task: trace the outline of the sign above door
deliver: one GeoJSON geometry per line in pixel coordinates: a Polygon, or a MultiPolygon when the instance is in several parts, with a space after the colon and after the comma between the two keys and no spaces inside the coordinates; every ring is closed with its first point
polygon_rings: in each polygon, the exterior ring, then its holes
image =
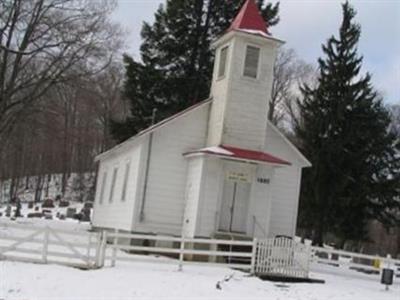
{"type": "Polygon", "coordinates": [[[247,173],[242,172],[228,171],[226,174],[226,180],[234,181],[239,182],[251,182],[250,177],[251,176],[247,173]]]}

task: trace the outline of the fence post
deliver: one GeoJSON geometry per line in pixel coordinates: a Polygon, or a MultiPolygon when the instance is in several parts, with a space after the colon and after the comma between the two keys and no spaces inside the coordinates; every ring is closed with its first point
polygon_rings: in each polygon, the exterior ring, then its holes
{"type": "Polygon", "coordinates": [[[178,270],[181,271],[182,271],[184,257],[185,241],[184,237],[182,234],[180,246],[179,261],[179,266],[178,270]]]}
{"type": "Polygon", "coordinates": [[[254,238],[253,241],[252,249],[251,264],[251,274],[254,275],[255,273],[256,264],[257,248],[257,238],[254,238]]]}
{"type": "Polygon", "coordinates": [[[106,253],[107,235],[107,231],[105,230],[104,229],[101,236],[101,240],[99,252],[99,261],[98,265],[100,268],[104,266],[105,262],[106,253]]]}
{"type": "Polygon", "coordinates": [[[307,248],[307,266],[306,264],[307,270],[306,268],[307,272],[308,273],[309,273],[310,267],[313,262],[313,255],[312,246],[308,244],[305,244],[305,245],[307,248]]]}
{"type": "Polygon", "coordinates": [[[42,259],[44,263],[47,263],[48,246],[49,242],[49,229],[46,225],[44,232],[44,239],[42,251],[42,259]]]}
{"type": "Polygon", "coordinates": [[[101,250],[102,236],[102,232],[96,232],[96,246],[95,259],[95,263],[96,267],[100,268],[100,254],[101,250]]]}
{"type": "Polygon", "coordinates": [[[90,267],[91,267],[90,254],[91,250],[92,238],[92,234],[90,231],[88,238],[87,254],[87,266],[90,267]]]}
{"type": "Polygon", "coordinates": [[[112,252],[111,267],[115,267],[116,261],[117,251],[118,239],[117,234],[118,236],[119,230],[117,229],[114,230],[114,234],[113,245],[112,252]]]}

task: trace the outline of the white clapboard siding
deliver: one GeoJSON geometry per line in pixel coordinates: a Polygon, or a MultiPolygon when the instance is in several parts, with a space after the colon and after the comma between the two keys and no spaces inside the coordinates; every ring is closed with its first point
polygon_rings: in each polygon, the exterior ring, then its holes
{"type": "Polygon", "coordinates": [[[197,221],[196,236],[209,236],[213,235],[218,228],[216,223],[218,216],[217,214],[220,208],[220,202],[221,194],[222,190],[220,188],[224,179],[222,166],[222,162],[219,158],[215,158],[207,157],[204,168],[204,172],[203,179],[204,180],[203,191],[200,203],[197,221]]]}
{"type": "Polygon", "coordinates": [[[248,235],[258,238],[266,238],[268,234],[271,211],[271,193],[270,184],[258,182],[256,178],[270,179],[273,175],[273,171],[272,167],[268,166],[258,165],[256,172],[256,177],[253,182],[251,193],[250,202],[250,206],[249,210],[248,219],[247,231],[248,235]]]}
{"type": "Polygon", "coordinates": [[[261,150],[264,142],[266,125],[265,124],[268,108],[268,102],[265,95],[269,95],[268,91],[271,91],[273,63],[275,58],[277,45],[279,44],[274,41],[236,32],[221,37],[216,43],[217,53],[215,65],[218,67],[220,50],[228,45],[227,67],[226,76],[219,78],[216,66],[212,84],[213,108],[211,114],[209,136],[208,143],[213,145],[220,144],[224,144],[257,150],[261,150]],[[244,64],[247,46],[252,46],[260,49],[260,58],[258,62],[257,78],[252,78],[244,76],[244,64]]]}
{"type": "Polygon", "coordinates": [[[110,228],[116,228],[126,230],[132,230],[132,224],[138,180],[139,163],[141,159],[141,143],[136,144],[126,148],[117,155],[110,155],[101,160],[99,167],[95,201],[94,206],[93,225],[97,227],[110,228]],[[125,174],[125,168],[128,161],[130,165],[128,181],[126,193],[125,201],[122,201],[122,190],[125,174]],[[111,186],[112,174],[115,167],[118,167],[118,171],[114,189],[113,198],[110,204],[109,200],[111,186]],[[102,203],[100,203],[101,186],[103,182],[103,174],[107,170],[107,178],[102,203]]]}
{"type": "MultiPolygon", "coordinates": [[[[167,123],[153,132],[153,138],[144,211],[144,220],[140,221],[137,217],[135,230],[147,232],[157,232],[169,234],[180,234],[183,219],[183,215],[185,204],[185,192],[188,160],[183,157],[183,153],[204,147],[205,143],[208,121],[209,103],[207,103],[174,120],[167,123]]],[[[141,195],[138,202],[142,202],[141,195]]]]}
{"type": "Polygon", "coordinates": [[[271,215],[269,233],[270,237],[280,234],[293,236],[295,233],[297,218],[298,204],[300,188],[301,168],[309,164],[282,135],[270,124],[268,124],[266,139],[266,151],[281,158],[291,162],[292,166],[286,166],[275,169],[273,177],[270,184],[271,192],[271,215]]]}
{"type": "Polygon", "coordinates": [[[211,94],[213,98],[210,111],[209,122],[208,127],[209,125],[207,140],[207,145],[212,145],[212,146],[221,144],[222,135],[224,130],[224,118],[226,103],[229,97],[230,81],[232,64],[228,62],[231,62],[232,48],[231,44],[226,44],[221,47],[223,48],[228,46],[227,51],[227,58],[225,71],[225,75],[222,77],[218,77],[218,67],[220,63],[220,58],[221,48],[216,51],[216,55],[214,63],[212,86],[211,87],[211,94]]]}
{"type": "Polygon", "coordinates": [[[203,188],[202,183],[202,177],[204,165],[204,157],[194,157],[188,159],[188,170],[186,186],[185,197],[184,224],[183,229],[183,233],[185,237],[194,237],[195,233],[197,220],[198,216],[199,207],[203,188]]]}
{"type": "Polygon", "coordinates": [[[300,175],[301,169],[297,167],[288,167],[286,168],[276,169],[274,178],[271,182],[271,198],[272,204],[271,208],[272,214],[271,212],[270,230],[269,234],[271,237],[277,235],[284,235],[293,236],[295,233],[297,217],[299,193],[300,175]]]}

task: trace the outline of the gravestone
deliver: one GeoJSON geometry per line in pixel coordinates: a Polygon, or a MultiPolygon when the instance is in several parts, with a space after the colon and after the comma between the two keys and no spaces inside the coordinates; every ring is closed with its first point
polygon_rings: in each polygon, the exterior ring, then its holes
{"type": "Polygon", "coordinates": [[[33,213],[28,213],[27,216],[29,218],[39,218],[43,217],[43,214],[40,212],[31,212],[33,213]]]}
{"type": "Polygon", "coordinates": [[[42,204],[42,208],[52,208],[56,207],[54,205],[54,201],[51,199],[47,199],[45,200],[44,200],[42,204]]]}
{"type": "Polygon", "coordinates": [[[89,208],[83,208],[81,211],[81,216],[82,214],[81,221],[84,222],[90,222],[90,217],[91,209],[89,208]]]}
{"type": "Polygon", "coordinates": [[[84,207],[84,209],[89,209],[93,208],[93,202],[85,202],[84,207]]]}
{"type": "Polygon", "coordinates": [[[67,218],[74,218],[74,216],[76,213],[76,208],[69,208],[71,207],[67,208],[66,215],[67,218]]]}
{"type": "Polygon", "coordinates": [[[11,216],[11,212],[12,208],[11,205],[7,205],[6,209],[5,214],[6,217],[10,217],[11,216]]]}
{"type": "Polygon", "coordinates": [[[16,207],[14,216],[15,218],[22,217],[21,213],[22,205],[20,200],[18,198],[16,202],[16,207]]]}
{"type": "Polygon", "coordinates": [[[53,217],[51,213],[45,213],[44,215],[45,219],[49,220],[53,219],[53,217]]]}
{"type": "Polygon", "coordinates": [[[69,201],[65,200],[61,200],[59,203],[59,207],[68,207],[70,205],[69,201]]]}

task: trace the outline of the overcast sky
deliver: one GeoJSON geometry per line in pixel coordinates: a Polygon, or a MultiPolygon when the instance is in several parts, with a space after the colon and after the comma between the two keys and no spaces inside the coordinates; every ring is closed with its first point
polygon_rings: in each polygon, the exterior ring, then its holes
{"type": "MultiPolygon", "coordinates": [[[[364,57],[363,71],[372,73],[374,86],[383,93],[387,102],[400,104],[400,0],[354,0],[350,1],[357,10],[356,20],[362,25],[362,33],[359,45],[359,51],[364,57]]],[[[286,47],[295,49],[299,57],[310,63],[316,64],[316,60],[321,54],[321,44],[325,42],[330,35],[337,33],[341,18],[341,1],[331,0],[280,0],[280,22],[270,30],[273,36],[286,41],[286,47]]],[[[113,18],[129,31],[127,43],[128,47],[127,52],[135,57],[139,56],[140,36],[141,25],[143,21],[153,22],[154,18],[154,13],[160,4],[166,2],[163,0],[118,0],[118,6],[113,18]]]]}

